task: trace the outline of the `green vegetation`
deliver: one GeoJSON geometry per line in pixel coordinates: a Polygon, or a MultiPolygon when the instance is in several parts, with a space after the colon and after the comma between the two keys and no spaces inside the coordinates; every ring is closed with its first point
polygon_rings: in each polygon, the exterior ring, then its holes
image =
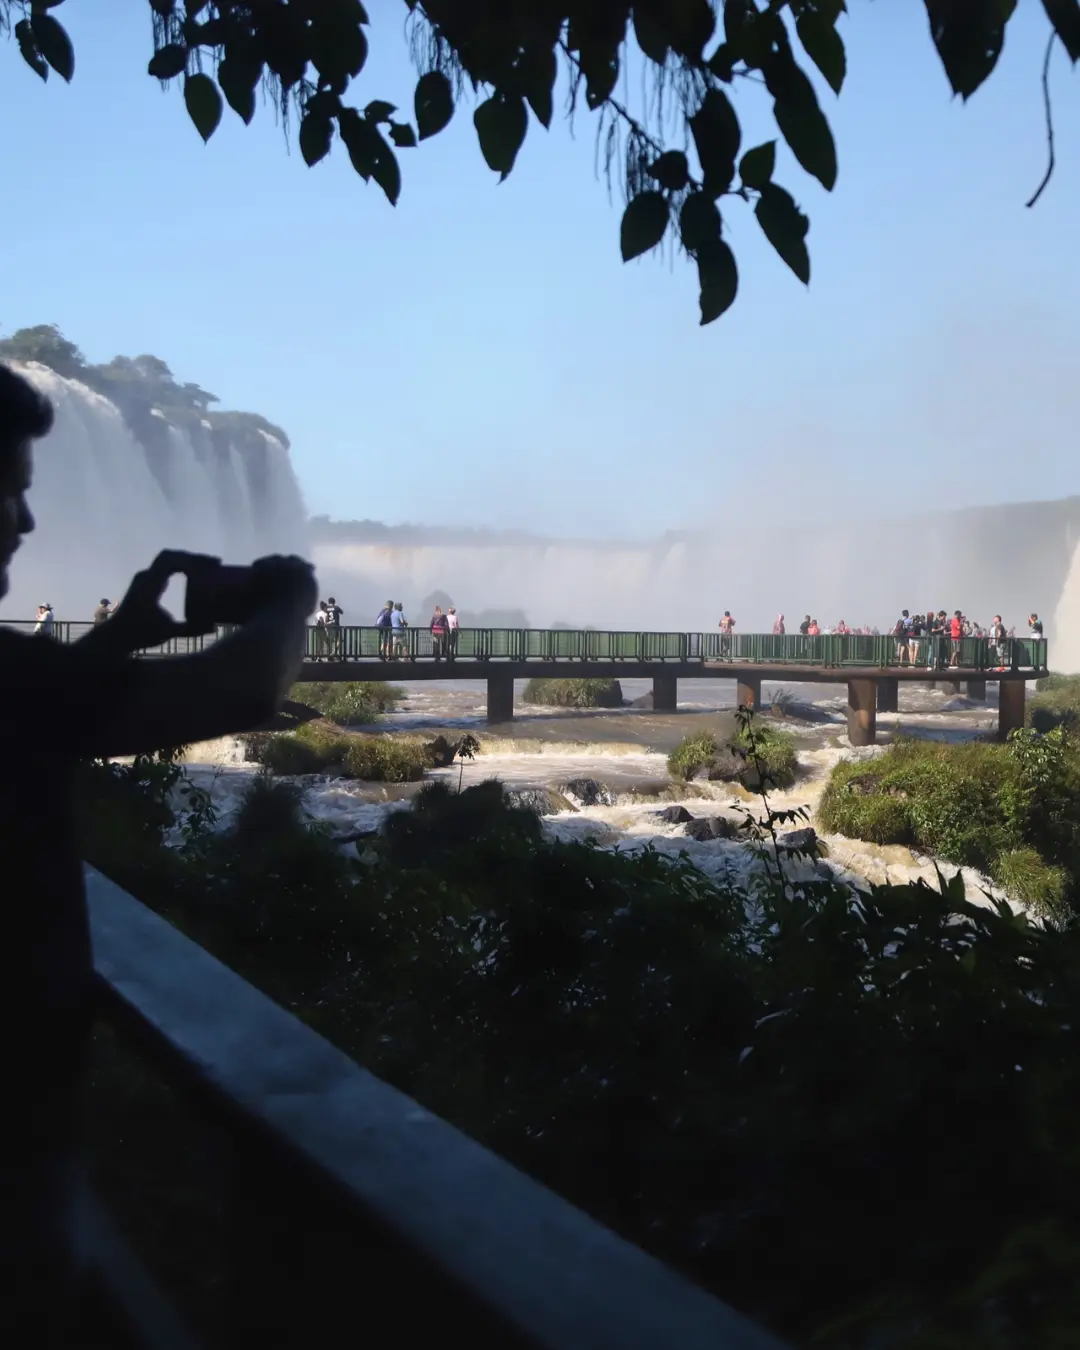
{"type": "MultiPolygon", "coordinates": [[[[622,1233],[797,1344],[832,1350],[1057,1350],[1072,1343],[1080,1307],[1080,1155],[1073,1144],[1080,1069],[1073,1045],[1080,1008],[1080,926],[1069,923],[1051,935],[1008,911],[968,905],[959,887],[878,886],[856,898],[833,882],[761,882],[752,896],[649,850],[633,855],[547,839],[533,813],[508,804],[497,783],[461,792],[430,784],[351,857],[305,818],[297,789],[263,776],[223,830],[197,793],[181,813],[182,846],[161,847],[183,779],[169,755],[130,766],[89,765],[79,788],[88,857],[355,1058],[622,1233]]],[[[137,1175],[146,1256],[197,1250],[210,1288],[220,1224],[189,1137],[170,1128],[171,1111],[140,1109],[139,1079],[117,1067],[99,1109],[128,1111],[124,1131],[106,1114],[95,1129],[116,1175],[137,1175]],[[177,1170],[147,1116],[180,1151],[177,1170]]]]}
{"type": "Polygon", "coordinates": [[[435,767],[432,748],[417,737],[340,733],[323,723],[310,723],[293,732],[258,734],[247,737],[249,752],[256,761],[276,773],[284,775],[320,774],[394,783],[420,781],[427,768],[435,767]]]}
{"type": "MultiPolygon", "coordinates": [[[[620,169],[627,203],[619,230],[624,262],[654,250],[672,236],[697,266],[702,324],[721,316],[735,300],[739,280],[735,257],[727,241],[731,218],[751,206],[764,238],[800,281],[809,284],[808,218],[774,177],[777,155],[771,120],[800,168],[829,192],[838,178],[837,148],[806,68],[811,63],[835,95],[843,89],[848,63],[838,22],[847,7],[838,0],[778,0],[766,6],[730,0],[721,7],[704,0],[629,5],[618,0],[574,0],[547,9],[537,23],[534,0],[502,0],[498,8],[456,0],[424,5],[410,2],[406,29],[419,78],[414,91],[399,90],[388,102],[378,90],[353,88],[369,55],[368,14],[360,3],[327,3],[316,6],[252,5],[246,0],[182,6],[175,0],[149,0],[153,30],[148,76],[182,88],[187,113],[204,142],[215,133],[227,105],[247,124],[261,101],[284,114],[308,166],[321,162],[339,138],[356,172],[396,204],[403,182],[395,150],[407,150],[445,129],[470,88],[480,100],[472,115],[481,154],[500,182],[512,171],[533,117],[546,128],[552,123],[557,78],[574,91],[567,115],[586,107],[597,115],[608,180],[620,169]],[[747,147],[739,121],[752,102],[749,124],[767,131],[762,143],[747,147]],[[627,84],[619,75],[641,63],[652,78],[627,84]],[[411,105],[416,126],[396,114],[411,105]]],[[[953,91],[966,100],[994,72],[1015,0],[970,0],[962,5],[927,0],[932,38],[953,91]]],[[[76,71],[73,47],[55,12],[63,0],[30,6],[22,0],[0,0],[0,29],[12,29],[24,61],[44,80],[51,69],[68,81],[76,71]]],[[[1059,40],[1074,63],[1080,58],[1080,18],[1074,0],[1044,0],[1048,38],[1059,40]]],[[[1031,206],[1047,185],[1054,163],[1052,154],[1031,206]]]]}
{"type": "Polygon", "coordinates": [[[684,738],[668,757],[668,769],[672,776],[686,781],[704,769],[710,778],[722,781],[738,781],[748,787],[759,787],[763,781],[767,788],[786,788],[794,783],[798,760],[794,736],[755,719],[741,726],[735,734],[723,742],[709,731],[693,733],[684,738]]]}
{"type": "Polygon", "coordinates": [[[575,679],[571,678],[543,679],[532,678],[527,682],[523,695],[523,701],[530,704],[580,708],[604,707],[610,708],[623,706],[623,698],[620,682],[616,679],[575,679]]]}
{"type": "Polygon", "coordinates": [[[370,724],[375,722],[379,714],[394,711],[399,700],[404,697],[404,690],[384,682],[313,682],[294,685],[289,697],[318,711],[324,718],[343,726],[370,724]]]}
{"type": "Polygon", "coordinates": [[[1042,736],[1031,730],[1013,732],[1006,746],[974,741],[962,745],[903,739],[869,762],[845,762],[835,766],[818,808],[818,820],[826,830],[881,844],[908,844],[951,862],[980,869],[1039,913],[1063,920],[1075,906],[1080,875],[1080,749],[1060,728],[1042,736]]]}
{"type": "Polygon", "coordinates": [[[1074,727],[1080,719],[1080,676],[1052,674],[1037,681],[1036,692],[1028,701],[1027,714],[1028,724],[1038,731],[1045,732],[1057,726],[1074,727]]]}

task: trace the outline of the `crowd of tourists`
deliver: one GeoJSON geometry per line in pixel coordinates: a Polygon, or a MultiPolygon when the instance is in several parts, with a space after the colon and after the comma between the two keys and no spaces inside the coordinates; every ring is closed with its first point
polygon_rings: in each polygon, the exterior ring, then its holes
{"type": "MultiPolygon", "coordinates": [[[[406,633],[410,626],[404,614],[402,602],[388,600],[375,618],[375,626],[379,632],[379,657],[388,661],[412,658],[412,654],[406,633]]],[[[428,626],[432,640],[432,653],[435,661],[453,661],[457,656],[460,626],[456,608],[451,605],[445,611],[437,603],[428,626]]]]}

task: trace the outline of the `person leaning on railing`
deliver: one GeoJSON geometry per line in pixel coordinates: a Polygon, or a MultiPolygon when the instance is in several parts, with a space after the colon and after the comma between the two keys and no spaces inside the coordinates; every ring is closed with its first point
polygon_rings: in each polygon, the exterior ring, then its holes
{"type": "MultiPolygon", "coordinates": [[[[73,774],[79,758],[133,755],[253,729],[277,711],[299,670],[307,619],[317,601],[313,569],[300,558],[267,558],[253,564],[251,617],[233,633],[196,654],[140,662],[131,655],[190,630],[167,615],[160,602],[171,576],[183,572],[191,554],[164,553],[134,579],[112,618],[72,644],[0,628],[0,880],[3,884],[7,1001],[0,1014],[8,1143],[0,1162],[0,1322],[15,1347],[67,1345],[79,1267],[71,1222],[80,1187],[78,1114],[82,1068],[92,1020],[92,967],[82,871],[73,812],[73,774]]],[[[54,419],[51,404],[27,381],[0,363],[0,599],[9,588],[8,570],[22,537],[35,527],[28,505],[32,442],[47,435],[54,419]]]]}

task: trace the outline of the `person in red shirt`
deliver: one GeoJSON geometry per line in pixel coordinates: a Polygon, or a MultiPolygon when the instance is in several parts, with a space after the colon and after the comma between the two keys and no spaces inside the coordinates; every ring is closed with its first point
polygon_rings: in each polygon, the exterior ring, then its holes
{"type": "Polygon", "coordinates": [[[958,666],[961,649],[961,642],[964,635],[963,615],[957,610],[949,621],[949,634],[951,642],[951,652],[950,665],[954,667],[958,666]]]}

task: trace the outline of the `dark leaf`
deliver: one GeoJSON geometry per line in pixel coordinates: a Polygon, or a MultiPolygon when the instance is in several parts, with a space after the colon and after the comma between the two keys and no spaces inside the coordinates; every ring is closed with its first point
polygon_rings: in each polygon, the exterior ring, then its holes
{"type": "Polygon", "coordinates": [[[1080,60],[1080,0],[1043,0],[1043,7],[1054,29],[1074,64],[1080,60]]]}
{"type": "Polygon", "coordinates": [[[731,83],[733,79],[733,71],[736,58],[731,46],[725,42],[715,49],[707,63],[708,69],[720,79],[727,83],[731,83]]]}
{"type": "Polygon", "coordinates": [[[830,128],[821,110],[809,79],[795,62],[789,50],[784,50],[771,57],[764,69],[766,84],[774,100],[774,113],[779,129],[801,166],[830,191],[835,184],[837,173],[836,149],[830,128]]]}
{"type": "Polygon", "coordinates": [[[688,251],[695,252],[708,247],[720,238],[722,225],[720,213],[713,200],[703,192],[694,192],[687,196],[680,213],[679,226],[682,243],[688,251]]]}
{"type": "Polygon", "coordinates": [[[731,184],[735,171],[735,163],[741,141],[741,131],[737,117],[727,96],[720,89],[712,88],[707,92],[700,108],[690,120],[690,126],[704,176],[704,190],[714,197],[721,195],[731,184]]]}
{"type": "Polygon", "coordinates": [[[401,185],[400,169],[392,149],[378,131],[374,131],[375,138],[379,145],[372,171],[372,176],[377,184],[382,188],[390,204],[395,206],[400,195],[401,185]]]}
{"type": "Polygon", "coordinates": [[[452,91],[447,77],[440,71],[431,71],[421,77],[417,85],[414,97],[414,105],[419,141],[439,133],[450,122],[454,109],[452,91]]]}
{"type": "Polygon", "coordinates": [[[167,18],[172,14],[175,8],[175,0],[150,0],[150,5],[154,12],[160,16],[167,18]]]}
{"type": "Polygon", "coordinates": [[[366,63],[369,49],[366,35],[356,19],[340,14],[325,13],[310,30],[309,46],[310,60],[319,72],[321,80],[341,94],[350,79],[358,75],[366,63]]]}
{"type": "Polygon", "coordinates": [[[686,187],[689,180],[689,168],[686,156],[682,151],[665,151],[648,168],[649,173],[663,189],[677,192],[686,187]]]}
{"type": "Polygon", "coordinates": [[[250,124],[255,110],[255,88],[261,75],[261,65],[238,56],[225,58],[218,67],[217,74],[218,83],[229,105],[242,119],[246,124],[250,124]]]}
{"type": "Polygon", "coordinates": [[[333,122],[327,114],[319,111],[309,111],[303,117],[300,124],[298,139],[301,153],[307,165],[312,166],[323,159],[330,150],[333,133],[333,122]]]}
{"type": "Polygon", "coordinates": [[[183,73],[186,67],[188,56],[188,48],[179,44],[170,44],[155,52],[148,63],[148,74],[164,81],[183,73]]]}
{"type": "Polygon", "coordinates": [[[74,51],[69,37],[59,21],[47,13],[33,12],[30,19],[30,24],[37,49],[46,62],[66,81],[70,82],[74,72],[74,51]]]}
{"type": "Polygon", "coordinates": [[[629,261],[654,248],[661,242],[668,225],[670,216],[667,200],[661,192],[649,191],[639,194],[630,201],[622,217],[620,232],[620,242],[623,261],[629,261]]]}
{"type": "Polygon", "coordinates": [[[373,123],[388,122],[395,111],[396,107],[383,100],[372,100],[364,110],[364,116],[373,123]]]}
{"type": "Polygon", "coordinates": [[[743,185],[751,189],[760,190],[770,181],[775,167],[776,143],[773,139],[747,151],[740,162],[739,169],[740,178],[743,185]]]}
{"type": "Polygon", "coordinates": [[[416,135],[411,125],[404,123],[391,122],[389,130],[391,139],[397,148],[414,148],[417,143],[416,135]]]}
{"type": "Polygon", "coordinates": [[[192,18],[196,17],[206,6],[209,0],[185,0],[185,11],[188,17],[192,18]]]}
{"type": "Polygon", "coordinates": [[[982,0],[977,4],[966,3],[962,0],[925,0],[932,36],[951,86],[965,101],[975,92],[994,69],[1003,47],[1006,26],[1015,9],[1016,0],[982,0]]]}
{"type": "Polygon", "coordinates": [[[549,127],[553,113],[553,88],[557,72],[554,48],[543,45],[531,47],[523,54],[519,68],[523,89],[529,104],[537,118],[545,128],[549,127]]]}
{"type": "Polygon", "coordinates": [[[806,52],[834,92],[839,96],[846,73],[846,56],[843,42],[832,21],[820,10],[805,9],[799,16],[796,23],[797,34],[806,52]]]}
{"type": "Polygon", "coordinates": [[[761,190],[761,195],[755,207],[755,214],[762,231],[779,256],[803,283],[808,285],[810,277],[810,261],[805,241],[809,226],[808,218],[801,212],[788,192],[775,184],[768,183],[761,190]]]}
{"type": "Polygon", "coordinates": [[[504,180],[511,171],[527,130],[527,114],[525,102],[522,98],[497,94],[480,104],[474,114],[474,121],[483,155],[490,168],[500,174],[500,181],[504,180]]]}
{"type": "Polygon", "coordinates": [[[223,110],[221,98],[217,87],[207,74],[198,73],[187,78],[184,84],[184,99],[190,117],[203,140],[207,142],[219,124],[223,110]]]}
{"type": "Polygon", "coordinates": [[[594,110],[602,105],[611,95],[617,82],[619,73],[619,49],[611,50],[606,47],[584,47],[580,53],[579,59],[586,78],[586,102],[589,108],[594,110]]]}
{"type": "Polygon", "coordinates": [[[47,80],[49,68],[36,46],[29,20],[23,18],[15,26],[14,31],[23,59],[42,80],[47,80]]]}
{"type": "Polygon", "coordinates": [[[723,240],[717,240],[707,248],[701,250],[697,256],[700,295],[699,299],[701,315],[700,322],[702,326],[712,322],[728,310],[736,298],[738,286],[738,274],[735,258],[729,246],[723,240]]]}
{"type": "Polygon", "coordinates": [[[715,31],[716,21],[710,0],[682,0],[677,4],[667,4],[664,8],[665,26],[671,47],[678,54],[694,62],[701,61],[704,47],[715,31]]]}
{"type": "Polygon", "coordinates": [[[643,53],[651,60],[660,65],[665,65],[668,53],[669,45],[664,26],[658,19],[654,6],[635,4],[633,12],[633,22],[636,39],[643,53]]]}

